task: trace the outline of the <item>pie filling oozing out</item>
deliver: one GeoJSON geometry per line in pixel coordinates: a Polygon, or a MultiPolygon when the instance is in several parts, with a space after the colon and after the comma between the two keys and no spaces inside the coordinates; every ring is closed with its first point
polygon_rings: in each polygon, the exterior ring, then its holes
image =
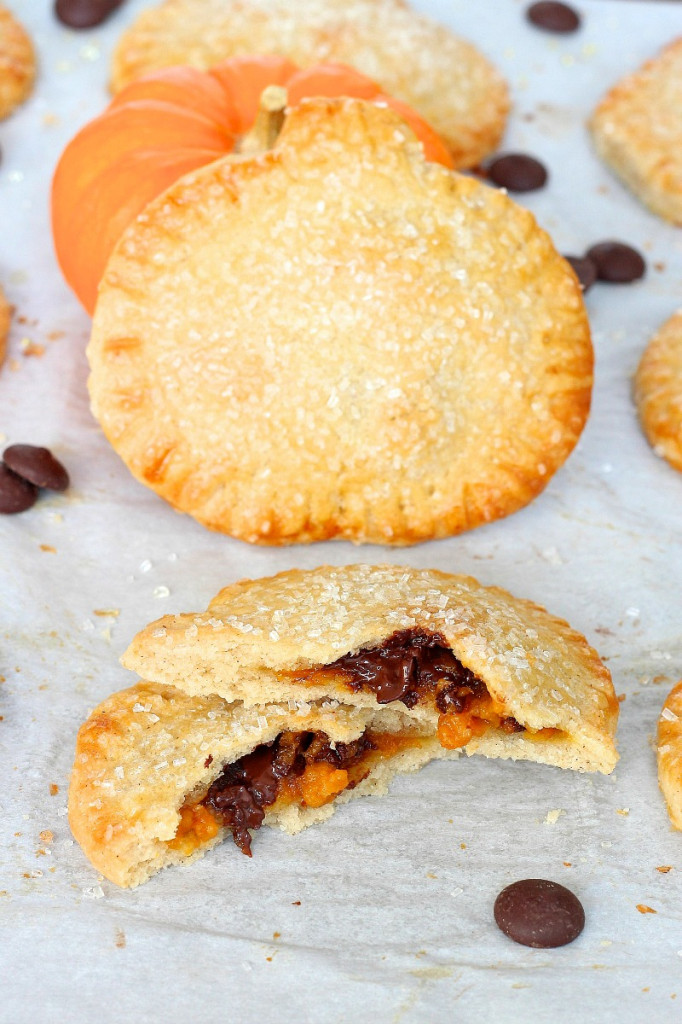
{"type": "MultiPolygon", "coordinates": [[[[260,828],[267,808],[279,809],[294,802],[315,809],[333,800],[337,795],[362,781],[378,761],[419,745],[427,738],[415,732],[381,733],[367,729],[356,741],[333,744],[324,732],[281,732],[272,743],[260,745],[251,753],[226,766],[202,798],[192,797],[181,807],[178,831],[168,845],[187,856],[217,835],[221,827],[230,828],[236,845],[247,855],[251,855],[250,829],[260,828]]],[[[505,711],[504,707],[490,695],[483,681],[462,665],[440,635],[413,629],[396,632],[379,646],[348,654],[327,666],[289,674],[298,682],[319,683],[331,676],[354,692],[374,692],[379,705],[399,701],[410,709],[421,703],[434,706],[439,713],[437,737],[444,749],[458,749],[490,728],[546,739],[560,733],[556,729],[528,730],[505,711]]]]}

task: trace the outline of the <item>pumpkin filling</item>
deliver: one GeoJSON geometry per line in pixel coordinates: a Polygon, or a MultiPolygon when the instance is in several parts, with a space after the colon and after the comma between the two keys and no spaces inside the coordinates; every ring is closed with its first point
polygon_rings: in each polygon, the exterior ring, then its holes
{"type": "Polygon", "coordinates": [[[202,799],[187,801],[180,811],[180,822],[175,837],[166,845],[187,856],[216,836],[222,826],[231,829],[234,842],[246,855],[251,856],[251,830],[259,829],[263,822],[266,808],[280,809],[293,803],[314,808],[323,806],[345,790],[353,788],[366,777],[373,766],[378,761],[420,744],[424,737],[414,733],[376,733],[367,729],[356,741],[333,744],[325,732],[281,732],[272,743],[259,745],[253,752],[226,766],[202,799]]]}
{"type": "MultiPolygon", "coordinates": [[[[461,663],[447,646],[443,637],[417,629],[395,632],[378,647],[364,648],[354,654],[346,655],[324,668],[293,674],[298,681],[306,681],[309,685],[322,683],[332,678],[352,691],[372,692],[380,705],[400,701],[410,709],[419,704],[435,706],[439,713],[437,733],[441,745],[447,749],[455,749],[467,744],[472,737],[478,736],[490,728],[496,728],[508,733],[529,732],[490,695],[484,682],[461,663]]],[[[535,736],[546,738],[559,730],[540,730],[535,736]]]]}

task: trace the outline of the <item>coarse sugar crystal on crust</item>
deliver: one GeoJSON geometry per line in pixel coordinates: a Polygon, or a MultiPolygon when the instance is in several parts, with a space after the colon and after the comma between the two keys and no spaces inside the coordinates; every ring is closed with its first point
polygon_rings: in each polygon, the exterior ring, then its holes
{"type": "Polygon", "coordinates": [[[499,146],[509,106],[507,87],[499,73],[475,47],[452,34],[448,29],[411,10],[402,0],[212,0],[169,0],[144,12],[120,40],[114,56],[112,82],[115,91],[150,71],[180,63],[204,69],[230,57],[262,53],[287,57],[302,68],[322,62],[347,63],[377,81],[385,92],[411,104],[448,143],[458,167],[472,167],[499,146]]]}
{"type": "Polygon", "coordinates": [[[171,687],[141,682],[127,690],[114,694],[97,707],[79,730],[69,792],[69,822],[74,835],[92,864],[108,879],[125,888],[139,885],[164,866],[192,861],[226,838],[230,831],[224,827],[189,852],[172,843],[178,832],[183,805],[202,798],[225,767],[260,745],[270,743],[284,730],[324,732],[333,743],[347,743],[359,738],[367,728],[411,738],[408,747],[372,763],[367,776],[322,806],[312,807],[295,804],[265,808],[265,823],[293,834],[332,815],[337,805],[359,796],[384,794],[395,772],[415,770],[434,757],[456,757],[459,751],[444,751],[435,738],[394,709],[371,710],[340,706],[334,702],[281,701],[263,708],[248,709],[213,696],[191,697],[171,687]]]}
{"type": "Polygon", "coordinates": [[[682,36],[672,42],[637,71],[618,82],[601,101],[591,118],[590,126],[598,153],[606,161],[642,202],[658,215],[676,224],[682,224],[682,36]]]}
{"type": "Polygon", "coordinates": [[[529,212],[495,189],[425,161],[413,134],[392,111],[356,100],[310,100],[293,109],[273,150],[255,157],[226,158],[185,177],[147,207],[120,240],[101,283],[89,349],[91,405],[110,441],[136,477],[208,527],[254,543],[279,544],[333,538],[401,545],[451,535],[514,512],[536,497],[574,448],[588,415],[592,380],[592,350],[587,317],[576,277],[529,212]]]}
{"type": "Polygon", "coordinates": [[[0,5],[0,120],[6,117],[30,95],[36,75],[36,60],[33,45],[29,36],[23,27],[8,9],[0,5]]]}
{"type": "Polygon", "coordinates": [[[635,379],[635,398],[641,423],[648,440],[656,453],[664,458],[675,468],[682,471],[682,309],[663,324],[647,346],[640,362],[635,379]]]}
{"type": "MultiPolygon", "coordinates": [[[[608,670],[581,634],[540,607],[497,588],[485,587],[472,578],[404,567],[356,565],[337,568],[328,566],[309,571],[291,570],[266,579],[240,581],[220,591],[204,613],[165,616],[142,630],[122,658],[123,665],[156,682],[176,686],[191,695],[217,694],[250,706],[280,700],[334,700],[364,708],[379,707],[375,693],[349,689],[342,671],[320,671],[345,655],[378,646],[400,631],[413,630],[440,636],[463,666],[481,679],[494,702],[527,730],[509,735],[501,728],[490,728],[464,745],[465,754],[480,753],[495,757],[528,759],[580,770],[612,771],[617,758],[613,739],[619,710],[608,670]]],[[[400,700],[389,703],[435,732],[440,718],[435,707],[425,702],[407,708],[400,700]]]]}
{"type": "Polygon", "coordinates": [[[664,796],[672,824],[677,830],[682,830],[682,680],[675,685],[666,698],[658,723],[657,746],[658,776],[660,788],[664,796]]]}

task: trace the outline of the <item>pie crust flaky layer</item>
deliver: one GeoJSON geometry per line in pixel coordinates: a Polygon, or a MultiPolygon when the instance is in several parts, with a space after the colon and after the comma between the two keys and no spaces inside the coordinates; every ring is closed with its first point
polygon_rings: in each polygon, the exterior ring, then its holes
{"type": "Polygon", "coordinates": [[[423,116],[447,142],[458,167],[472,167],[497,148],[504,129],[509,103],[506,84],[495,68],[474,46],[452,34],[448,29],[412,10],[401,0],[194,0],[168,0],[144,12],[121,39],[114,56],[112,82],[115,92],[146,73],[175,64],[187,64],[204,70],[234,55],[271,54],[288,58],[300,67],[329,62],[348,64],[374,79],[389,94],[405,101],[423,116]]]}
{"type": "Polygon", "coordinates": [[[275,545],[334,537],[399,545],[451,535],[516,511],[538,494],[574,448],[589,412],[592,377],[592,349],[587,318],[576,277],[531,215],[502,193],[425,160],[408,127],[390,110],[351,100],[312,100],[293,110],[273,151],[251,158],[226,158],[183,178],[147,208],[119,242],[100,287],[89,350],[91,404],[109,439],[137,478],[205,525],[251,542],[275,545]]]}

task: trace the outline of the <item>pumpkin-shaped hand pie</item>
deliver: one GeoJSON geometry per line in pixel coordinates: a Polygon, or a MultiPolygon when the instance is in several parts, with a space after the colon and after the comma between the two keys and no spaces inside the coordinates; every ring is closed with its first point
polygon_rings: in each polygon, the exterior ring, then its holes
{"type": "Polygon", "coordinates": [[[408,103],[447,141],[457,167],[473,167],[499,146],[509,106],[507,86],[495,67],[474,46],[453,34],[443,25],[412,10],[404,0],[194,0],[165,0],[143,12],[122,36],[113,58],[112,87],[116,91],[149,72],[181,63],[205,70],[226,58],[253,53],[280,55],[303,67],[330,61],[352,66],[378,82],[383,91],[408,103]]]}
{"type": "Polygon", "coordinates": [[[252,542],[276,544],[333,537],[400,545],[453,534],[516,511],[539,493],[573,448],[584,425],[590,402],[592,355],[588,323],[577,279],[530,213],[496,190],[426,160],[410,129],[393,111],[361,100],[307,100],[292,111],[273,150],[253,157],[223,159],[184,177],[147,207],[118,243],[101,284],[89,349],[92,407],[111,442],[134,474],[175,506],[212,528],[252,542]]]}
{"type": "Polygon", "coordinates": [[[436,133],[407,105],[383,94],[376,83],[352,69],[338,65],[320,65],[301,71],[283,57],[255,57],[229,59],[206,73],[185,66],[166,69],[134,83],[121,92],[102,115],[85,126],[65,149],[55,172],[52,188],[52,224],[56,253],[64,276],[89,314],[94,310],[98,285],[113,248],[125,229],[150,201],[186,173],[243,147],[256,122],[261,94],[270,85],[286,86],[289,104],[295,105],[309,96],[352,96],[391,106],[409,123],[423,144],[427,158],[453,167],[451,155],[436,133]]]}

